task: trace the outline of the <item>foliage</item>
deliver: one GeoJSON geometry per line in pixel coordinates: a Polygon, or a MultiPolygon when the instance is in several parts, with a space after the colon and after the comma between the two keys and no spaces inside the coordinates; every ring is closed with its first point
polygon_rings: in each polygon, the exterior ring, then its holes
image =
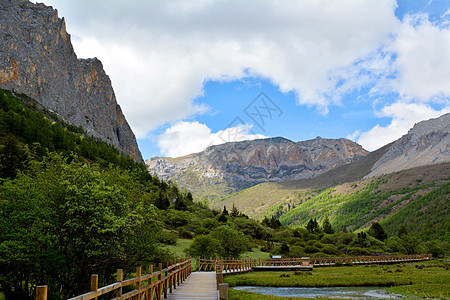
{"type": "Polygon", "coordinates": [[[224,249],[223,256],[228,257],[239,257],[240,254],[251,249],[251,244],[249,240],[243,233],[231,228],[227,225],[223,225],[214,229],[210,236],[218,240],[224,249]]]}
{"type": "Polygon", "coordinates": [[[373,237],[381,241],[383,241],[387,239],[387,235],[383,228],[378,222],[374,222],[369,229],[368,233],[373,237]]]}
{"type": "Polygon", "coordinates": [[[220,241],[210,235],[199,235],[194,238],[192,243],[185,251],[189,256],[196,257],[214,258],[219,256],[223,256],[225,250],[220,241]]]}
{"type": "Polygon", "coordinates": [[[2,200],[0,208],[0,243],[1,287],[6,296],[17,299],[27,298],[23,295],[32,295],[35,286],[44,282],[50,286],[49,292],[54,293],[61,291],[59,295],[52,294],[52,298],[63,297],[67,298],[84,291],[89,282],[88,274],[96,273],[104,280],[109,279],[117,268],[130,269],[138,264],[142,265],[162,259],[163,254],[157,241],[158,234],[161,230],[161,225],[154,221],[158,211],[151,203],[150,195],[142,192],[136,172],[123,172],[114,166],[104,170],[98,166],[77,162],[75,158],[70,162],[58,154],[53,153],[41,161],[31,160],[29,171],[18,175],[16,179],[7,181],[0,187],[0,196],[2,200]]]}
{"type": "Polygon", "coordinates": [[[334,232],[334,231],[328,218],[328,216],[325,216],[325,219],[324,219],[322,227],[324,232],[327,234],[333,234],[334,232]]]}

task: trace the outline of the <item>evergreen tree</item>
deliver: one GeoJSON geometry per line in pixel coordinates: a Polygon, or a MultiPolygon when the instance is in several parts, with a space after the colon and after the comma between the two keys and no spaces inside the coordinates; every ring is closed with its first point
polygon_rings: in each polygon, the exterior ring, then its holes
{"type": "Polygon", "coordinates": [[[329,220],[327,216],[325,216],[325,219],[324,219],[322,227],[324,232],[328,234],[333,234],[334,232],[334,231],[329,220]]]}
{"type": "Polygon", "coordinates": [[[233,201],[232,209],[230,213],[230,216],[235,217],[236,217],[240,216],[240,212],[239,211],[235,206],[233,201]]]}
{"type": "Polygon", "coordinates": [[[226,208],[226,206],[224,206],[222,214],[224,215],[228,215],[229,214],[226,208]]]}
{"type": "Polygon", "coordinates": [[[385,231],[381,225],[377,222],[376,222],[372,224],[369,230],[369,235],[381,241],[383,241],[387,239],[387,235],[385,231]]]}
{"type": "Polygon", "coordinates": [[[312,219],[310,219],[306,227],[307,230],[311,233],[317,233],[319,230],[319,226],[316,218],[312,219]]]}

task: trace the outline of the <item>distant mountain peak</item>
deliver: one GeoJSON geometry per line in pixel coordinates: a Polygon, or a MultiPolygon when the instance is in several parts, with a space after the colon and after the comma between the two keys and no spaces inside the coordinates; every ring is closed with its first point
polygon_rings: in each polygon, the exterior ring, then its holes
{"type": "Polygon", "coordinates": [[[319,137],[315,139],[301,142],[294,142],[282,137],[270,138],[226,143],[208,147],[205,151],[177,158],[152,158],[146,161],[147,166],[149,171],[166,180],[171,180],[192,191],[195,195],[206,196],[213,200],[266,181],[274,181],[278,182],[297,179],[314,177],[334,167],[354,161],[369,153],[359,145],[347,139],[325,139],[319,137]],[[212,194],[202,191],[213,189],[212,194]]]}
{"type": "Polygon", "coordinates": [[[368,176],[377,176],[421,166],[446,162],[450,161],[450,113],[449,113],[441,116],[441,117],[419,122],[403,136],[392,144],[388,151],[374,165],[368,176]]]}

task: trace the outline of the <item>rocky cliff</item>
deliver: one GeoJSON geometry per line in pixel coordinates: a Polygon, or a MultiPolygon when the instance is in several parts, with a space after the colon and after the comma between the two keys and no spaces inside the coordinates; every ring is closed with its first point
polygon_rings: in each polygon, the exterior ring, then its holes
{"type": "Polygon", "coordinates": [[[421,166],[446,162],[450,162],[450,114],[446,114],[440,117],[417,123],[409,132],[393,143],[389,149],[373,166],[368,176],[377,176],[421,166]]]}
{"type": "Polygon", "coordinates": [[[313,140],[296,143],[283,138],[275,138],[228,143],[210,147],[202,152],[178,158],[152,158],[146,161],[149,172],[157,174],[162,179],[175,181],[181,186],[193,191],[196,196],[205,196],[212,201],[262,182],[271,181],[277,182],[314,177],[334,167],[354,161],[369,153],[359,145],[346,139],[324,139],[319,137],[313,140]]]}
{"type": "Polygon", "coordinates": [[[109,78],[106,74],[101,63],[98,59],[78,59],[73,49],[69,35],[66,31],[64,19],[60,19],[56,10],[43,4],[34,4],[28,1],[10,0],[0,0],[0,87],[6,89],[25,94],[34,99],[48,109],[55,112],[60,118],[66,122],[83,128],[87,134],[100,139],[112,145],[125,154],[129,155],[136,161],[143,161],[135,137],[118,104],[109,78]]]}

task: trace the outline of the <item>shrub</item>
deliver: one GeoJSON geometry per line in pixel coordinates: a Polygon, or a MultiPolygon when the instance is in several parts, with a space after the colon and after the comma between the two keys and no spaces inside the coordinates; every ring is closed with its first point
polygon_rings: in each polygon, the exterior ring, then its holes
{"type": "Polygon", "coordinates": [[[304,249],[306,253],[310,254],[312,253],[316,253],[321,251],[318,247],[310,245],[306,245],[304,249]]]}
{"type": "Polygon", "coordinates": [[[322,249],[323,252],[330,255],[336,255],[340,253],[340,251],[338,251],[334,245],[327,244],[329,245],[325,245],[322,249]]]}
{"type": "Polygon", "coordinates": [[[214,231],[210,235],[215,239],[219,241],[225,251],[224,256],[233,257],[238,257],[242,253],[246,251],[251,250],[251,244],[249,240],[243,233],[233,229],[226,225],[222,225],[214,229],[214,231]]]}
{"type": "Polygon", "coordinates": [[[289,256],[292,257],[298,258],[303,257],[305,256],[305,252],[303,247],[297,246],[291,246],[289,252],[289,256]]]}
{"type": "Polygon", "coordinates": [[[224,249],[218,240],[208,235],[200,235],[195,237],[192,243],[185,251],[187,255],[198,257],[205,257],[209,258],[213,257],[222,256],[226,253],[224,249]]]}

